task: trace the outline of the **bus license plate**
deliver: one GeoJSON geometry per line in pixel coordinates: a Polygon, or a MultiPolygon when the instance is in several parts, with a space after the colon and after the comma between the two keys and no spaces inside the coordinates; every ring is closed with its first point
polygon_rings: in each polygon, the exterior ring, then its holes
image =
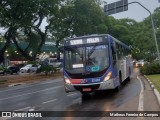
{"type": "Polygon", "coordinates": [[[83,88],[83,91],[91,91],[91,88],[83,88]]]}

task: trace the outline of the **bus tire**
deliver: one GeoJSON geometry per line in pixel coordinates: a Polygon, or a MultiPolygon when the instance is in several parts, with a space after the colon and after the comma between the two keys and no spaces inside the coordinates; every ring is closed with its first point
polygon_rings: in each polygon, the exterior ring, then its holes
{"type": "Polygon", "coordinates": [[[120,86],[122,83],[122,74],[120,70],[119,75],[120,86]]]}
{"type": "Polygon", "coordinates": [[[116,92],[120,91],[120,86],[121,85],[117,86],[114,90],[116,92]]]}
{"type": "Polygon", "coordinates": [[[114,88],[115,92],[117,92],[121,89],[122,79],[121,71],[119,71],[119,83],[120,83],[115,89],[114,88]]]}
{"type": "Polygon", "coordinates": [[[128,76],[127,81],[130,81],[130,76],[128,76]]]}
{"type": "Polygon", "coordinates": [[[131,71],[130,66],[129,69],[129,75],[127,79],[129,81],[130,81],[131,71]]]}

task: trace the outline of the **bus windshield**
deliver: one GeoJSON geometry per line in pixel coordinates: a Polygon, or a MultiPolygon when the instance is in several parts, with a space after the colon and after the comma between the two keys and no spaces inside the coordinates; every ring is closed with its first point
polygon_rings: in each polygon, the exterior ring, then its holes
{"type": "Polygon", "coordinates": [[[81,72],[82,73],[87,71],[88,72],[96,72],[101,71],[108,67],[109,65],[109,58],[108,45],[98,45],[94,44],[96,45],[86,47],[82,47],[72,46],[65,48],[65,62],[64,66],[66,70],[70,71],[77,73],[81,72]]]}

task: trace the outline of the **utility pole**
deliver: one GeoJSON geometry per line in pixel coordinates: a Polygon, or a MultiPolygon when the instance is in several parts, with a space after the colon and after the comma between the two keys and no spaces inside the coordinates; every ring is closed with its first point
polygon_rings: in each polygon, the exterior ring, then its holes
{"type": "Polygon", "coordinates": [[[143,8],[149,12],[150,16],[151,22],[153,33],[155,43],[158,57],[159,63],[160,65],[160,55],[157,41],[156,33],[154,24],[152,15],[150,11],[144,6],[140,3],[136,1],[135,2],[127,3],[129,4],[136,3],[143,7],[143,8]]]}
{"type": "Polygon", "coordinates": [[[150,11],[144,6],[140,3],[136,1],[128,3],[128,0],[120,0],[122,1],[115,2],[104,6],[104,11],[106,14],[107,15],[116,14],[114,13],[122,12],[128,10],[128,5],[131,4],[137,3],[138,4],[142,7],[149,12],[150,16],[151,22],[153,33],[153,35],[156,47],[158,59],[159,61],[159,65],[160,63],[160,57],[158,45],[157,40],[155,28],[152,15],[150,11]]]}

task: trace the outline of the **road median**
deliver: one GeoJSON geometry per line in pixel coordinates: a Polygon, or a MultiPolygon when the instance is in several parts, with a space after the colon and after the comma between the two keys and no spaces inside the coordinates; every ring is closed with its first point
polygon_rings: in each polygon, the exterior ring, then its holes
{"type": "Polygon", "coordinates": [[[48,74],[47,76],[44,74],[41,73],[37,74],[33,74],[19,75],[14,75],[4,76],[0,78],[0,87],[3,86],[4,86],[16,83],[28,83],[37,81],[52,80],[53,80],[57,78],[61,78],[62,77],[62,73],[60,73],[48,74]]]}

